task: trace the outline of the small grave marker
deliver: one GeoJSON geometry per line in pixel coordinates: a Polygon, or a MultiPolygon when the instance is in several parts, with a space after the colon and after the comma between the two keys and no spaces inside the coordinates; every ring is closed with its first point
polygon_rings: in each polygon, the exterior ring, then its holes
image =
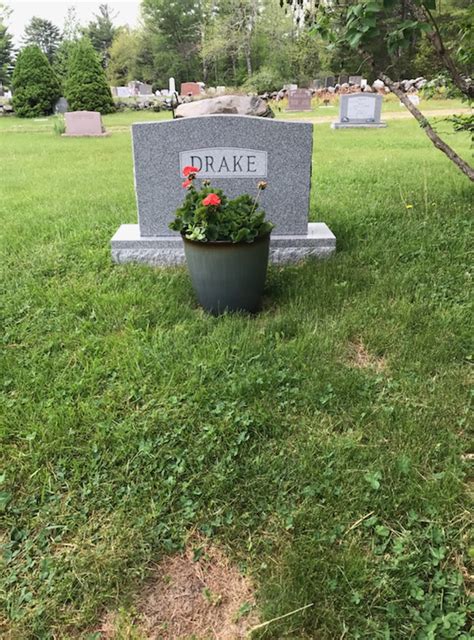
{"type": "Polygon", "coordinates": [[[367,93],[356,93],[352,94],[342,94],[340,97],[340,106],[339,121],[331,124],[331,127],[335,129],[350,128],[382,128],[386,127],[386,123],[380,121],[383,96],[377,94],[367,93]]]}

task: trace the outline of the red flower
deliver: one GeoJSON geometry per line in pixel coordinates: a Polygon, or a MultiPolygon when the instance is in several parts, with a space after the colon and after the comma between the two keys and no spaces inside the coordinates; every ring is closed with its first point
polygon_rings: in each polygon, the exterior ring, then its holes
{"type": "Polygon", "coordinates": [[[186,178],[191,174],[195,174],[199,172],[201,170],[196,167],[192,166],[185,166],[183,170],[183,174],[186,178]]]}
{"type": "Polygon", "coordinates": [[[183,182],[182,183],[182,187],[187,189],[188,188],[191,186],[193,181],[190,179],[188,179],[183,182]]]}
{"type": "Polygon", "coordinates": [[[217,194],[211,193],[207,196],[207,197],[203,199],[202,204],[205,206],[217,206],[221,204],[221,200],[217,194]]]}

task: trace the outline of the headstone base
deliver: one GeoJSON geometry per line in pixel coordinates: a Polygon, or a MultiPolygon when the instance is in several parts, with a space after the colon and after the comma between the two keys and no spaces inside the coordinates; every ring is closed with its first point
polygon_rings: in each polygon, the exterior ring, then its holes
{"type": "Polygon", "coordinates": [[[370,128],[386,128],[387,126],[386,122],[374,123],[350,123],[338,122],[334,122],[330,124],[332,129],[347,129],[370,128]]]}
{"type": "Polygon", "coordinates": [[[88,138],[95,137],[108,137],[112,134],[109,132],[103,132],[105,133],[95,134],[67,134],[68,133],[61,134],[61,137],[69,137],[73,138],[88,137],[88,138]]]}
{"type": "MultiPolygon", "coordinates": [[[[162,236],[140,237],[139,225],[129,224],[123,224],[118,230],[111,240],[112,261],[119,264],[130,262],[143,263],[156,266],[172,266],[186,263],[181,236],[162,236]]],[[[273,234],[271,238],[270,255],[270,262],[281,264],[297,262],[306,258],[327,258],[336,251],[336,238],[329,228],[325,223],[309,223],[307,236],[291,235],[279,235],[273,234]]]]}

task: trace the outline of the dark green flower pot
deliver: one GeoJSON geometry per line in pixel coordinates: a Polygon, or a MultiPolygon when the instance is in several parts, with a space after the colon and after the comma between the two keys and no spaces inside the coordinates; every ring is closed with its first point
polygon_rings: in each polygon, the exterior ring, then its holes
{"type": "Polygon", "coordinates": [[[199,302],[206,310],[215,315],[219,315],[226,311],[239,311],[258,312],[261,307],[269,255],[270,233],[251,243],[211,242],[201,242],[189,240],[183,237],[186,260],[194,289],[199,302]]]}

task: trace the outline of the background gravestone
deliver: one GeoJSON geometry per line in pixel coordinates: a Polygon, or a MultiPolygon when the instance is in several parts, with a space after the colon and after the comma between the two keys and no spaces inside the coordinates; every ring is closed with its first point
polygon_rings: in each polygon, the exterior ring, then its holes
{"type": "Polygon", "coordinates": [[[334,76],[330,76],[325,78],[325,88],[332,87],[336,84],[336,79],[334,76]]]}
{"type": "Polygon", "coordinates": [[[67,112],[68,108],[68,102],[66,98],[64,97],[60,97],[55,106],[54,111],[57,114],[64,114],[67,112]]]}
{"type": "Polygon", "coordinates": [[[331,124],[331,127],[335,129],[350,128],[384,128],[387,124],[380,121],[383,96],[378,94],[368,93],[355,93],[353,94],[342,94],[340,97],[340,104],[339,121],[331,124]]]}
{"type": "Polygon", "coordinates": [[[69,137],[103,137],[108,135],[103,127],[101,115],[99,112],[86,111],[78,111],[74,112],[69,112],[65,113],[66,132],[62,136],[69,137]]]}
{"type": "Polygon", "coordinates": [[[132,96],[131,91],[129,87],[127,86],[120,86],[116,87],[116,93],[117,97],[122,98],[127,98],[132,96]]]}
{"type": "Polygon", "coordinates": [[[152,85],[145,83],[139,83],[138,92],[139,90],[139,95],[144,96],[148,96],[153,95],[152,86],[152,85]]]}
{"type": "Polygon", "coordinates": [[[348,81],[350,85],[360,85],[362,80],[362,76],[360,75],[356,75],[352,76],[349,76],[348,81]]]}
{"type": "Polygon", "coordinates": [[[311,92],[306,89],[297,89],[289,92],[288,99],[288,111],[311,111],[311,92]]]}
{"type": "Polygon", "coordinates": [[[261,193],[260,202],[268,217],[276,226],[271,240],[271,256],[274,261],[281,262],[294,261],[307,256],[325,256],[335,251],[335,237],[324,223],[308,223],[311,180],[312,142],[312,124],[276,121],[249,116],[215,115],[136,124],[132,126],[135,185],[138,209],[138,225],[123,224],[112,239],[112,257],[117,262],[139,261],[154,264],[177,264],[185,261],[181,237],[167,227],[186,194],[181,185],[183,168],[189,164],[200,168],[199,179],[208,178],[215,188],[222,188],[230,198],[246,193],[255,194],[259,180],[268,181],[267,189],[261,193]]]}
{"type": "Polygon", "coordinates": [[[189,96],[187,95],[197,96],[201,95],[201,88],[199,84],[194,82],[186,82],[181,84],[180,93],[181,96],[189,96]]]}
{"type": "MultiPolygon", "coordinates": [[[[420,102],[420,99],[418,95],[416,94],[407,94],[407,96],[411,103],[416,106],[419,106],[420,102]]],[[[405,106],[401,101],[400,102],[400,106],[405,106]]]]}

